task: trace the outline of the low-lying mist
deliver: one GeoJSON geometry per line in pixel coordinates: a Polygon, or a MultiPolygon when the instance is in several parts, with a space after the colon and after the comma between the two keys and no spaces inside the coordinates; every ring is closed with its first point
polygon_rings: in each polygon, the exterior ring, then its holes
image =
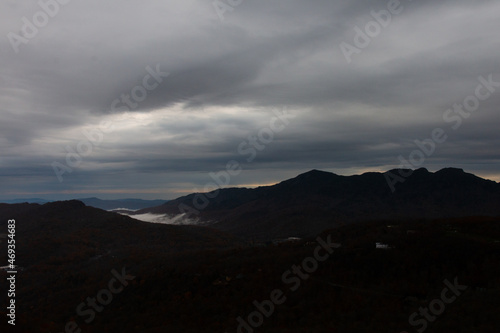
{"type": "Polygon", "coordinates": [[[165,214],[155,214],[149,213],[133,215],[125,213],[126,212],[121,212],[121,214],[129,216],[133,218],[144,222],[161,224],[180,225],[204,225],[208,222],[202,222],[197,219],[189,218],[185,216],[188,214],[180,214],[172,216],[165,214]]]}

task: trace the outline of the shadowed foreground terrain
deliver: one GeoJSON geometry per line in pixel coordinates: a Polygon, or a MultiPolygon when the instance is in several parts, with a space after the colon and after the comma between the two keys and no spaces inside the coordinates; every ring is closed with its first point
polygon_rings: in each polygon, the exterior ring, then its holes
{"type": "MultiPolygon", "coordinates": [[[[262,304],[276,288],[282,291],[282,304],[276,305],[258,328],[239,329],[244,332],[415,332],[423,326],[410,326],[409,317],[441,296],[446,280],[468,286],[443,312],[428,323],[427,332],[465,332],[498,333],[500,328],[500,219],[491,217],[410,221],[370,221],[344,226],[321,233],[321,239],[342,244],[308,273],[302,269],[297,273],[290,273],[293,265],[301,265],[307,257],[313,257],[318,246],[316,237],[280,243],[261,243],[252,245],[220,231],[196,226],[173,226],[142,223],[130,218],[88,207],[77,201],[51,203],[42,206],[34,204],[0,205],[0,227],[6,231],[6,220],[16,218],[17,264],[24,268],[18,272],[16,292],[17,314],[15,332],[65,332],[65,326],[71,321],[68,332],[175,332],[237,332],[239,316],[245,319],[257,309],[253,301],[262,304]],[[130,279],[120,291],[90,319],[89,305],[85,316],[78,315],[76,308],[88,298],[95,298],[109,283],[124,267],[130,279]],[[376,242],[388,245],[389,249],[375,249],[376,242]]],[[[5,307],[2,303],[0,328],[1,332],[14,332],[6,323],[5,307]]],[[[6,284],[2,283],[0,293],[6,295],[6,284]]],[[[8,274],[1,271],[0,278],[4,282],[8,274]]],[[[326,256],[327,251],[323,248],[320,255],[326,256]]]]}

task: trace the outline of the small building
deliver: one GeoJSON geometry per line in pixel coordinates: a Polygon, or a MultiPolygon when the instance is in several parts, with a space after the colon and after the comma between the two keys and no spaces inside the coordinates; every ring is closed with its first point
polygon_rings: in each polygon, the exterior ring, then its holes
{"type": "Polygon", "coordinates": [[[388,244],[377,242],[376,245],[376,249],[390,249],[390,246],[388,244]]]}

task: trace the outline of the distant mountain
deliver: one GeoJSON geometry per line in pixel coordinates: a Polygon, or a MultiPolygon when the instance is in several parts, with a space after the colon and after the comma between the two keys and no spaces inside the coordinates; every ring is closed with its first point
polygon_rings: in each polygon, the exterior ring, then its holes
{"type": "MultiPolygon", "coordinates": [[[[75,199],[82,202],[89,206],[106,210],[124,209],[125,210],[135,210],[147,208],[161,205],[169,201],[167,200],[155,200],[129,199],[105,200],[94,197],[89,198],[75,199]]],[[[37,198],[26,198],[26,199],[0,200],[0,203],[12,204],[25,203],[32,203],[43,204],[55,201],[53,201],[37,198]]]]}
{"type": "MultiPolygon", "coordinates": [[[[483,179],[455,168],[446,168],[434,173],[422,168],[412,172],[404,181],[396,184],[394,194],[386,181],[387,173],[368,173],[352,176],[341,176],[328,172],[313,170],[275,185],[253,189],[239,188],[221,189],[219,193],[211,192],[208,196],[208,205],[197,216],[201,221],[214,221],[213,227],[244,237],[254,239],[274,239],[294,236],[301,237],[312,236],[326,229],[353,222],[372,220],[410,220],[478,216],[500,216],[500,184],[493,181],[483,179]]],[[[150,213],[176,215],[180,213],[179,206],[195,208],[193,202],[197,194],[190,194],[157,207],[141,210],[136,213],[150,213]]],[[[395,175],[408,174],[410,170],[396,170],[388,171],[395,175]]]]}
{"type": "Polygon", "coordinates": [[[106,210],[110,210],[124,208],[130,210],[135,210],[147,208],[156,206],[161,205],[167,202],[167,200],[153,200],[131,199],[108,200],[104,200],[94,197],[90,198],[76,199],[82,202],[89,206],[106,210]]]}
{"type": "Polygon", "coordinates": [[[25,203],[31,203],[44,204],[52,201],[49,201],[44,199],[36,198],[26,198],[24,199],[20,199],[4,200],[0,200],[0,203],[12,204],[25,203]]]}

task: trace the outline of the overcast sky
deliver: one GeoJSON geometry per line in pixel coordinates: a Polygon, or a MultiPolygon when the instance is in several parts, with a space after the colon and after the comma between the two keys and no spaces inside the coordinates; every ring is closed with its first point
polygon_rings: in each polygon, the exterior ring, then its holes
{"type": "Polygon", "coordinates": [[[211,0],[107,0],[73,0],[55,7],[53,0],[43,0],[48,16],[36,0],[5,0],[0,3],[0,199],[37,197],[55,199],[88,197],[115,198],[133,197],[171,199],[203,188],[211,179],[210,174],[225,170],[228,161],[237,161],[243,170],[230,178],[230,186],[254,186],[275,183],[315,168],[346,175],[386,170],[400,166],[399,155],[433,171],[451,165],[499,182],[500,140],[499,133],[500,77],[500,2],[496,0],[459,1],[402,0],[398,7],[394,1],[268,0],[219,1],[217,10],[211,0]],[[419,149],[415,141],[429,139],[438,127],[447,140],[419,149]],[[446,110],[465,101],[473,111],[446,110]],[[371,11],[380,13],[378,24],[371,11]],[[273,121],[277,114],[286,115],[273,121]]]}

